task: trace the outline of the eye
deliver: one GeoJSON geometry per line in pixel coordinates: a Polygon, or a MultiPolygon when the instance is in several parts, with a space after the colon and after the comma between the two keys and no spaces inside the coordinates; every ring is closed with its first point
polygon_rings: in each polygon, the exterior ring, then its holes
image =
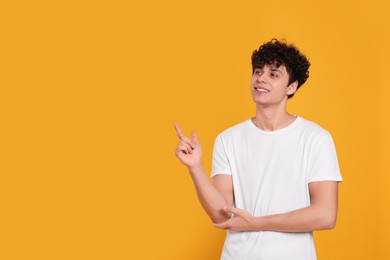
{"type": "Polygon", "coordinates": [[[276,73],[271,72],[273,73],[270,74],[272,78],[278,77],[280,76],[276,73]]]}

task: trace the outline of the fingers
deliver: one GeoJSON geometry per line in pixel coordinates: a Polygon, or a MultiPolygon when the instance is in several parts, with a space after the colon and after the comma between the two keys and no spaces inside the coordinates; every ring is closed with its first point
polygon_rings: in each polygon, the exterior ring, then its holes
{"type": "Polygon", "coordinates": [[[228,224],[226,223],[230,220],[220,223],[213,223],[214,226],[220,229],[226,229],[228,228],[228,224]]]}
{"type": "Polygon", "coordinates": [[[187,154],[191,154],[195,147],[194,143],[188,138],[184,136],[182,136],[181,140],[178,146],[179,149],[187,154]]]}
{"type": "Polygon", "coordinates": [[[234,214],[241,215],[241,211],[240,209],[227,206],[225,208],[224,206],[224,211],[228,213],[234,214]]]}
{"type": "Polygon", "coordinates": [[[248,214],[246,211],[239,208],[229,207],[231,206],[225,206],[223,209],[231,218],[235,216],[239,216],[244,218],[247,219],[249,215],[248,214]]]}
{"type": "Polygon", "coordinates": [[[193,150],[195,147],[195,146],[194,142],[190,140],[190,139],[185,136],[184,135],[181,139],[181,141],[187,143],[193,150]]]}
{"type": "Polygon", "coordinates": [[[196,141],[194,140],[191,141],[191,140],[184,135],[181,129],[177,123],[175,122],[173,122],[175,128],[178,136],[180,140],[185,142],[186,143],[193,149],[195,148],[195,143],[199,142],[198,141],[198,140],[194,131],[193,130],[192,136],[192,137],[194,136],[193,134],[195,134],[196,141]]]}
{"type": "Polygon", "coordinates": [[[185,153],[186,154],[191,154],[193,149],[190,145],[190,144],[187,143],[183,141],[181,141],[178,146],[178,150],[179,150],[185,153]]]}
{"type": "Polygon", "coordinates": [[[175,122],[173,122],[175,128],[178,136],[180,140],[184,135],[178,124],[175,122]]]}

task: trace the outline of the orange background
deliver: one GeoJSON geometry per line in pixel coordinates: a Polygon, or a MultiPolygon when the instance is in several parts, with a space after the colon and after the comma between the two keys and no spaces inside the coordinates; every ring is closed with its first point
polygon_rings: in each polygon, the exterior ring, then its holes
{"type": "Polygon", "coordinates": [[[203,147],[203,161],[208,172],[211,168],[211,155],[214,139],[219,132],[254,115],[254,108],[249,89],[251,52],[264,42],[274,37],[285,38],[296,45],[309,57],[312,64],[309,80],[288,103],[290,112],[316,122],[332,133],[337,149],[344,181],[340,186],[340,200],[338,224],[335,230],[316,232],[315,237],[319,259],[389,259],[389,166],[387,162],[390,143],[389,107],[387,97],[390,93],[389,7],[387,1],[313,1],[305,0],[283,1],[167,1],[13,1],[0,4],[1,47],[0,94],[1,127],[0,200],[1,205],[0,259],[219,259],[225,233],[214,228],[199,204],[187,172],[174,155],[177,139],[171,122],[178,121],[187,135],[196,129],[203,147]]]}

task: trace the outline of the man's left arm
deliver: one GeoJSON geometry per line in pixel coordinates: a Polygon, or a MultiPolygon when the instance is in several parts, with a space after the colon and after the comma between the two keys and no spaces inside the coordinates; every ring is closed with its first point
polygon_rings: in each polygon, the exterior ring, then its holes
{"type": "Polygon", "coordinates": [[[241,209],[235,208],[225,208],[225,211],[232,214],[231,218],[225,222],[218,224],[213,224],[218,228],[236,231],[268,231],[291,232],[308,232],[316,230],[322,230],[333,229],[336,223],[338,203],[338,181],[319,181],[309,183],[309,189],[311,201],[310,206],[281,214],[277,214],[259,217],[253,216],[241,209]]]}

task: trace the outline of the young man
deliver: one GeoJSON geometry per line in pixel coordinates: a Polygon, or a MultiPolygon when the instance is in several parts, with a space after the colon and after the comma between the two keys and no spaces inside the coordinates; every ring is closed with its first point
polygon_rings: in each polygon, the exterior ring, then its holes
{"type": "Polygon", "coordinates": [[[312,232],[316,230],[334,229],[336,221],[338,194],[338,182],[342,180],[332,137],[327,131],[318,125],[299,116],[289,114],[286,110],[286,103],[305,82],[309,75],[308,69],[310,64],[307,59],[295,46],[273,39],[252,53],[252,66],[253,72],[250,86],[253,99],[256,105],[256,116],[227,129],[217,136],[214,146],[212,170],[213,185],[209,181],[201,161],[201,146],[194,131],[191,139],[184,136],[178,125],[174,123],[180,141],[175,154],[188,169],[193,180],[200,202],[216,227],[227,230],[227,234],[221,258],[227,260],[315,260],[316,256],[312,232]]]}

